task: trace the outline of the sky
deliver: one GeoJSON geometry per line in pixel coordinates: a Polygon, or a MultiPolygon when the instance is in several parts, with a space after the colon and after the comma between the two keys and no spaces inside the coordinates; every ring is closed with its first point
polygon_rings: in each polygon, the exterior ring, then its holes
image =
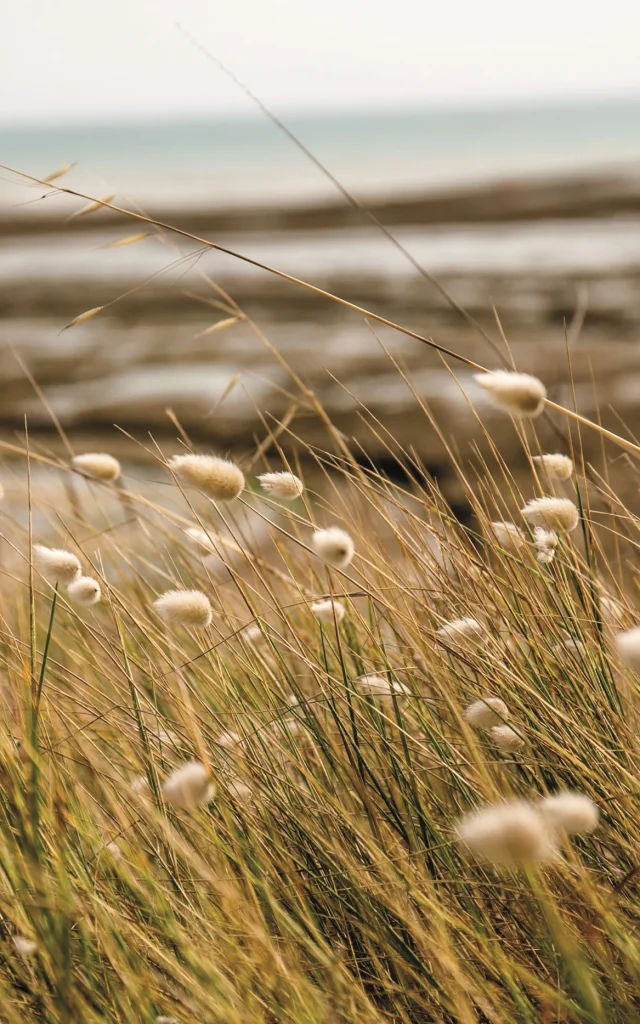
{"type": "Polygon", "coordinates": [[[112,0],[106,5],[90,0],[10,0],[3,7],[0,31],[0,122],[18,124],[154,118],[190,115],[235,115],[254,112],[249,100],[176,29],[178,21],[268,104],[282,113],[520,102],[541,99],[640,95],[640,66],[636,45],[640,34],[640,5],[626,0],[542,0],[527,4],[506,0],[300,0],[112,0]]]}

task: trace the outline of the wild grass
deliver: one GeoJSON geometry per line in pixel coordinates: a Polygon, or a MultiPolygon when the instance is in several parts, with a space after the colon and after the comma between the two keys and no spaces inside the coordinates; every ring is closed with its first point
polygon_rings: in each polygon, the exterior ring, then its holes
{"type": "Polygon", "coordinates": [[[619,659],[614,637],[637,621],[633,588],[639,523],[608,486],[609,452],[600,466],[582,464],[579,434],[571,435],[566,420],[504,421],[504,431],[518,430],[527,472],[514,476],[477,415],[482,449],[464,460],[416,394],[415,415],[439,432],[470,509],[469,522],[459,523],[415,453],[405,451],[365,408],[362,417],[399,466],[393,480],[379,472],[333,425],[313,394],[291,373],[296,405],[325,424],[326,447],[310,449],[297,434],[294,414],[278,425],[268,419],[256,450],[238,456],[247,484],[242,495],[220,505],[171,472],[171,457],[195,449],[178,424],[172,448],[130,438],[131,458],[116,482],[86,478],[72,440],[64,435],[68,461],[24,441],[6,447],[18,494],[3,512],[1,662],[3,715],[0,799],[0,1003],[3,1022],[153,1022],[158,1016],[215,1024],[415,1024],[419,1022],[628,1022],[639,1017],[638,874],[638,678],[619,659]],[[601,812],[595,832],[557,840],[561,852],[550,862],[499,867],[476,860],[455,829],[470,810],[516,798],[532,802],[565,789],[591,797],[601,812]],[[71,551],[100,586],[102,601],[88,608],[73,603],[64,585],[48,584],[31,554],[35,543],[71,551]],[[519,509],[543,494],[571,500],[579,511],[578,529],[561,535],[549,561],[537,561],[535,538],[519,509]],[[167,800],[166,778],[189,760],[205,765],[217,790],[213,801],[185,811],[167,800]],[[211,625],[195,629],[160,619],[153,602],[172,589],[201,591],[212,605],[211,625]],[[501,698],[521,747],[505,751],[464,711],[484,697],[501,698]],[[313,532],[330,526],[346,531],[356,548],[352,560],[327,565],[313,532]],[[556,451],[559,434],[575,464],[569,479],[548,481],[533,456],[556,451]],[[258,488],[258,475],[293,471],[307,486],[288,502],[258,488]],[[152,482],[138,480],[135,465],[142,444],[153,465],[152,482]],[[514,539],[490,525],[514,522],[523,533],[514,539]]]}

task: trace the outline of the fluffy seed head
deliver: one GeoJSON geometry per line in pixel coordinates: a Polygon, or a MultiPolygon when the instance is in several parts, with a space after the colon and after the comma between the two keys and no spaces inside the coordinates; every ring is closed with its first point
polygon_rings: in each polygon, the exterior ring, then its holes
{"type": "Polygon", "coordinates": [[[535,527],[534,532],[534,543],[536,550],[536,560],[541,564],[550,564],[554,559],[559,538],[555,532],[541,527],[535,527]]]}
{"type": "Polygon", "coordinates": [[[73,466],[86,475],[95,479],[103,481],[114,481],[121,475],[121,467],[119,461],[114,457],[107,453],[86,453],[73,457],[72,462],[73,466]]]}
{"type": "Polygon", "coordinates": [[[87,576],[81,576],[68,585],[67,590],[67,595],[72,602],[79,605],[88,607],[99,602],[101,598],[101,589],[97,580],[87,576]]]}
{"type": "Polygon", "coordinates": [[[489,735],[492,741],[498,749],[504,752],[512,753],[521,749],[524,745],[524,740],[510,725],[500,725],[492,727],[489,731],[489,735]]]}
{"type": "Polygon", "coordinates": [[[344,619],[346,612],[344,605],[339,601],[330,599],[313,602],[309,607],[319,621],[328,624],[333,624],[335,614],[335,621],[339,624],[344,619]]]}
{"type": "Polygon", "coordinates": [[[303,494],[304,486],[301,480],[295,474],[285,471],[280,472],[266,473],[257,477],[263,490],[277,499],[282,500],[293,500],[303,494]]]}
{"type": "Polygon", "coordinates": [[[526,373],[519,373],[508,371],[497,371],[492,373],[486,373],[475,375],[475,381],[490,394],[495,403],[514,417],[536,417],[542,412],[547,393],[545,387],[539,379],[526,373]]]}
{"type": "Polygon", "coordinates": [[[521,509],[521,513],[531,528],[541,527],[548,531],[558,533],[571,532],[577,527],[579,520],[579,514],[576,506],[570,499],[554,497],[540,497],[530,501],[521,509]]]}
{"type": "Polygon", "coordinates": [[[155,1024],[179,1024],[178,1019],[174,1017],[170,1016],[161,1015],[156,1017],[155,1024]]]}
{"type": "Polygon", "coordinates": [[[571,834],[588,834],[594,831],[598,824],[599,818],[599,808],[591,798],[586,795],[569,791],[563,791],[547,797],[540,802],[540,811],[544,817],[554,829],[571,834]]]}
{"type": "Polygon", "coordinates": [[[207,769],[201,762],[193,761],[184,764],[172,772],[162,785],[162,791],[165,802],[174,807],[182,809],[191,809],[204,806],[212,800],[215,794],[215,789],[207,769]]]}
{"type": "Polygon", "coordinates": [[[192,541],[202,554],[216,554],[213,542],[205,531],[198,527],[187,527],[184,532],[188,538],[192,541]]]}
{"type": "Polygon", "coordinates": [[[489,806],[465,816],[458,822],[456,830],[459,838],[477,857],[497,865],[513,865],[548,861],[554,858],[556,851],[553,835],[542,816],[528,802],[518,800],[489,806]]]}
{"type": "Polygon", "coordinates": [[[47,582],[53,585],[58,584],[70,584],[81,575],[81,565],[77,557],[71,552],[61,549],[53,549],[36,543],[33,548],[33,559],[36,567],[47,582]]]}
{"type": "Polygon", "coordinates": [[[496,697],[487,697],[469,704],[462,715],[469,725],[478,729],[487,730],[495,726],[499,726],[504,720],[509,718],[509,711],[504,701],[496,697]]]}
{"type": "Polygon", "coordinates": [[[152,604],[160,617],[167,623],[171,625],[198,628],[205,628],[209,626],[212,620],[212,610],[208,597],[200,591],[194,590],[168,590],[152,604]]]}
{"type": "Polygon", "coordinates": [[[217,738],[215,742],[224,749],[232,749],[240,743],[242,738],[238,732],[232,731],[225,731],[217,738]]]}
{"type": "Polygon", "coordinates": [[[482,626],[474,618],[463,618],[450,621],[436,631],[436,635],[445,641],[454,642],[459,642],[463,640],[480,640],[484,632],[482,626]]]}
{"type": "Polygon", "coordinates": [[[12,937],[13,945],[19,954],[24,957],[32,956],[37,951],[37,943],[23,936],[17,935],[12,937]]]}
{"type": "Polygon", "coordinates": [[[311,538],[311,545],[316,554],[332,567],[342,569],[349,565],[353,558],[355,551],[354,542],[348,533],[336,526],[314,532],[311,538]]]}
{"type": "Polygon", "coordinates": [[[229,501],[239,496],[245,485],[244,475],[237,465],[230,461],[213,455],[184,454],[171,457],[168,464],[170,469],[185,483],[193,486],[209,497],[219,501],[229,501]]]}
{"type": "Polygon", "coordinates": [[[133,792],[142,797],[146,797],[149,793],[150,789],[147,777],[142,775],[133,779],[131,783],[131,788],[133,792]]]}
{"type": "Polygon", "coordinates": [[[623,606],[614,598],[601,590],[600,597],[600,609],[602,617],[605,622],[612,624],[621,624],[624,619],[625,611],[623,606]]]}
{"type": "Polygon", "coordinates": [[[390,698],[395,694],[397,696],[410,696],[411,692],[408,687],[396,681],[390,681],[384,677],[376,674],[362,675],[357,681],[359,689],[364,693],[373,697],[390,698]]]}
{"type": "Polygon", "coordinates": [[[523,532],[516,524],[509,522],[493,522],[489,524],[489,528],[499,546],[506,550],[513,551],[517,551],[527,542],[523,532]]]}
{"type": "Polygon", "coordinates": [[[258,624],[254,623],[243,629],[239,635],[246,641],[252,645],[266,647],[267,643],[264,632],[258,624]]]}
{"type": "Polygon", "coordinates": [[[615,643],[620,660],[627,666],[636,671],[640,671],[640,627],[633,627],[631,629],[617,633],[615,639],[615,643]]]}
{"type": "Polygon", "coordinates": [[[571,477],[573,470],[573,462],[567,455],[557,454],[546,454],[537,456],[533,456],[533,460],[550,478],[558,480],[566,480],[571,477]]]}

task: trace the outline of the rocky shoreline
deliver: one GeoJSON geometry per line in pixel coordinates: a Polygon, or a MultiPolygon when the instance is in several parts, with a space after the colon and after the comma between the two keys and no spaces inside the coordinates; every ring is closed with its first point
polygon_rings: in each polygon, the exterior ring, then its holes
{"type": "MultiPolygon", "coordinates": [[[[380,462],[388,458],[387,442],[372,425],[377,416],[405,449],[413,449],[433,473],[447,475],[448,458],[440,440],[389,356],[405,366],[416,391],[463,455],[485,445],[470,399],[491,429],[501,430],[501,450],[515,462],[522,456],[516,435],[487,404],[465,366],[446,366],[435,351],[387,328],[379,328],[315,293],[233,262],[178,264],[170,274],[149,272],[156,265],[118,262],[135,247],[111,253],[108,275],[101,248],[80,233],[81,220],[58,224],[60,249],[50,248],[53,230],[31,238],[20,268],[16,265],[19,239],[9,234],[5,219],[0,247],[7,278],[0,294],[0,430],[5,440],[22,432],[26,414],[32,431],[56,445],[50,417],[20,368],[16,351],[44,390],[51,407],[69,431],[115,446],[120,437],[113,424],[142,437],[148,431],[171,446],[177,430],[165,411],[170,407],[196,443],[239,453],[250,451],[267,424],[273,428],[282,417],[293,417],[279,440],[291,451],[299,450],[299,439],[323,449],[329,443],[324,426],[299,396],[292,372],[311,388],[349,442],[380,462]],[[214,305],[228,292],[246,317],[213,331],[214,323],[229,319],[229,312],[214,305]],[[105,305],[102,314],[70,330],[62,330],[79,312],[105,305]],[[65,264],[67,236],[77,237],[74,259],[65,264]],[[28,252],[40,253],[39,262],[29,261],[28,252]]],[[[603,245],[602,260],[525,263],[476,264],[436,275],[441,285],[494,340],[493,346],[451,306],[442,293],[399,257],[391,269],[381,261],[386,254],[373,227],[324,234],[324,258],[317,260],[313,232],[289,229],[265,236],[277,254],[278,237],[304,238],[305,249],[283,248],[286,269],[298,268],[317,285],[420,333],[485,366],[509,365],[511,355],[519,368],[541,375],[556,400],[577,405],[585,415],[601,415],[607,426],[640,434],[637,397],[640,386],[640,251],[634,250],[637,224],[631,214],[640,197],[637,181],[626,193],[628,246],[613,260],[603,245]],[[585,323],[572,341],[569,367],[565,329],[577,313],[585,323]],[[348,243],[368,257],[364,267],[339,250],[348,243]],[[493,317],[495,303],[511,349],[507,352],[493,317]]],[[[265,251],[254,228],[243,235],[236,224],[233,245],[248,253],[265,251]]],[[[599,457],[600,439],[587,433],[582,437],[587,457],[599,457]]],[[[519,217],[524,216],[523,188],[502,193],[504,217],[514,195],[520,194],[519,217]]],[[[557,445],[556,429],[539,424],[543,444],[557,445]]],[[[586,189],[564,208],[567,217],[585,201],[586,189]]],[[[619,216],[599,219],[604,240],[619,216]]],[[[601,181],[600,200],[606,204],[614,193],[601,181]]],[[[165,247],[159,255],[166,265],[177,257],[165,247]]],[[[509,226],[510,245],[526,230],[509,226]]],[[[579,258],[582,251],[579,234],[572,245],[579,258]]],[[[122,236],[122,229],[110,226],[110,237],[122,236]]],[[[499,247],[502,234],[488,240],[499,247]]],[[[590,204],[597,201],[592,181],[590,204]]]]}

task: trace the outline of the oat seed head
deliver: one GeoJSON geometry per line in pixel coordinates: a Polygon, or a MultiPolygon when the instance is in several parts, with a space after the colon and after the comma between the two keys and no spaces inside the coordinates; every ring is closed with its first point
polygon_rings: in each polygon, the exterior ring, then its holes
{"type": "Polygon", "coordinates": [[[535,527],[533,532],[534,540],[534,545],[536,549],[536,560],[541,564],[549,564],[554,560],[559,539],[557,533],[542,527],[535,527]]]}
{"type": "Polygon", "coordinates": [[[559,533],[565,533],[575,530],[579,522],[579,513],[577,507],[570,499],[546,496],[532,499],[521,509],[521,513],[528,524],[531,528],[540,527],[548,531],[559,533]]]}
{"type": "Polygon", "coordinates": [[[459,838],[478,858],[499,866],[515,866],[521,864],[543,863],[553,860],[558,853],[552,832],[548,827],[542,815],[526,801],[515,800],[488,806],[464,816],[458,823],[456,829],[459,838]]]}
{"type": "Polygon", "coordinates": [[[377,674],[368,674],[360,677],[357,681],[358,689],[363,693],[373,697],[384,698],[392,698],[393,695],[400,696],[410,696],[411,692],[409,688],[397,681],[390,681],[386,678],[377,674]]]}
{"type": "Polygon", "coordinates": [[[49,548],[40,544],[35,544],[33,548],[33,558],[34,564],[45,580],[52,585],[61,584],[70,584],[81,575],[81,564],[79,560],[73,553],[66,550],[49,548]]]}
{"type": "Polygon", "coordinates": [[[524,745],[524,740],[514,728],[505,724],[494,726],[489,730],[489,735],[491,740],[498,749],[506,753],[514,753],[521,749],[524,745]]]}
{"type": "Polygon", "coordinates": [[[479,622],[473,618],[469,618],[456,619],[446,623],[435,632],[437,636],[446,641],[475,640],[479,640],[484,634],[483,628],[479,622]]]}
{"type": "Polygon", "coordinates": [[[13,944],[19,955],[25,958],[34,955],[37,950],[37,942],[20,935],[16,935],[12,937],[13,944]]]}
{"type": "Polygon", "coordinates": [[[100,583],[91,577],[85,576],[81,576],[68,585],[67,590],[67,595],[72,603],[87,607],[91,606],[99,602],[101,598],[101,592],[100,583]]]}
{"type": "Polygon", "coordinates": [[[507,706],[501,698],[489,696],[473,702],[465,709],[463,716],[466,722],[475,729],[487,730],[494,726],[498,726],[505,720],[509,718],[509,711],[507,706]]]}
{"type": "Polygon", "coordinates": [[[539,379],[528,374],[501,370],[490,373],[478,374],[474,376],[475,381],[488,392],[496,404],[515,418],[536,417],[543,411],[547,394],[546,389],[539,379]]]}
{"type": "Polygon", "coordinates": [[[291,501],[301,496],[304,489],[303,483],[297,476],[290,472],[286,471],[265,473],[258,476],[258,478],[261,488],[268,494],[279,500],[291,501]]]}
{"type": "Polygon", "coordinates": [[[514,523],[504,521],[498,521],[489,523],[489,529],[498,545],[508,551],[519,551],[526,543],[526,539],[522,530],[514,523]]]}
{"type": "Polygon", "coordinates": [[[207,496],[217,501],[230,501],[240,495],[245,485],[244,475],[235,463],[214,455],[185,454],[173,456],[169,461],[168,466],[183,483],[193,486],[207,496]]]}
{"type": "Polygon", "coordinates": [[[170,625],[197,628],[207,628],[212,622],[212,611],[209,599],[205,594],[197,590],[180,590],[174,589],[166,592],[153,602],[153,606],[162,620],[170,625]]]}
{"type": "Polygon", "coordinates": [[[591,834],[596,828],[599,821],[599,809],[596,803],[587,795],[569,791],[562,791],[544,798],[539,805],[541,812],[552,828],[571,834],[591,834]]]}
{"type": "Polygon", "coordinates": [[[557,454],[545,454],[531,457],[538,467],[545,471],[549,478],[559,480],[569,480],[573,472],[573,462],[568,456],[556,453],[557,454]]]}
{"type": "Polygon", "coordinates": [[[354,542],[348,533],[339,527],[334,526],[328,528],[315,531],[311,538],[311,547],[324,562],[337,569],[344,569],[350,564],[354,556],[355,550],[354,542]]]}
{"type": "Polygon", "coordinates": [[[108,453],[86,453],[73,457],[72,462],[73,466],[84,474],[94,479],[107,482],[115,481],[121,474],[121,466],[118,460],[108,453]]]}
{"type": "Polygon", "coordinates": [[[345,616],[346,610],[343,604],[337,600],[327,599],[314,602],[310,605],[311,611],[320,622],[327,624],[334,624],[334,614],[336,623],[341,623],[345,616]]]}
{"type": "Polygon", "coordinates": [[[640,625],[630,629],[616,633],[615,644],[618,655],[623,664],[635,671],[640,672],[640,625]]]}
{"type": "Polygon", "coordinates": [[[203,529],[193,526],[185,529],[185,534],[194,544],[202,554],[217,554],[215,546],[209,535],[203,529]]]}
{"type": "Polygon", "coordinates": [[[162,785],[162,791],[165,802],[173,807],[188,810],[204,806],[210,802],[215,795],[215,787],[205,766],[200,761],[190,761],[175,769],[167,778],[162,785]]]}

